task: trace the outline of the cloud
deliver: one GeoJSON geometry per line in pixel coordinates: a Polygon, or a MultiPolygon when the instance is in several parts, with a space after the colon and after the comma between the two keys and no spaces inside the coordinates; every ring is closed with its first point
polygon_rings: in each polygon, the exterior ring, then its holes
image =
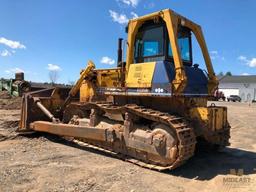
{"type": "Polygon", "coordinates": [[[242,55],[237,58],[237,59],[241,61],[247,61],[247,57],[246,57],[242,55]]]}
{"type": "Polygon", "coordinates": [[[110,10],[109,11],[110,15],[113,21],[118,23],[121,24],[127,24],[129,20],[125,14],[120,14],[114,11],[110,10]]]}
{"type": "Polygon", "coordinates": [[[245,76],[251,75],[248,73],[243,73],[240,75],[245,76]]]}
{"type": "Polygon", "coordinates": [[[106,56],[102,57],[102,58],[100,62],[104,64],[106,64],[113,65],[115,62],[115,60],[110,58],[106,56]]]}
{"type": "Polygon", "coordinates": [[[218,55],[218,51],[210,51],[210,53],[214,55],[218,55]]]}
{"type": "Polygon", "coordinates": [[[210,51],[210,56],[212,60],[218,59],[225,60],[225,57],[221,56],[218,51],[214,50],[212,51],[210,51]]]}
{"type": "Polygon", "coordinates": [[[214,60],[219,57],[218,52],[219,51],[210,51],[210,56],[212,60],[214,60]]]}
{"type": "Polygon", "coordinates": [[[18,73],[19,72],[23,72],[24,74],[24,70],[21,69],[17,67],[16,68],[12,68],[4,71],[6,72],[4,73],[11,74],[18,73]]]}
{"type": "Polygon", "coordinates": [[[11,56],[11,52],[9,52],[9,51],[5,49],[5,51],[4,49],[1,53],[0,51],[0,56],[4,57],[11,56]]]}
{"type": "Polygon", "coordinates": [[[135,7],[138,5],[139,1],[140,0],[118,0],[125,4],[130,6],[135,7]]]}
{"type": "Polygon", "coordinates": [[[17,41],[9,40],[3,37],[0,37],[0,44],[3,44],[13,49],[26,49],[26,46],[17,41]]]}
{"type": "Polygon", "coordinates": [[[144,4],[144,8],[147,9],[151,9],[155,7],[155,3],[153,2],[148,3],[150,4],[144,4]]]}
{"type": "MultiPolygon", "coordinates": [[[[116,11],[110,10],[109,11],[110,15],[113,21],[118,23],[121,24],[127,24],[129,20],[129,17],[128,19],[127,15],[115,12],[116,11]]],[[[138,15],[134,12],[130,12],[131,16],[132,19],[137,18],[138,18],[138,15]]]]}
{"type": "Polygon", "coordinates": [[[50,71],[61,71],[62,70],[58,65],[54,64],[48,64],[47,70],[48,69],[50,71]]]}
{"type": "Polygon", "coordinates": [[[134,17],[132,18],[138,18],[138,15],[134,12],[129,13],[134,17]]]}
{"type": "Polygon", "coordinates": [[[249,66],[249,67],[253,67],[251,68],[256,67],[256,58],[255,57],[250,59],[249,59],[245,56],[242,55],[237,58],[237,59],[242,62],[249,66]]]}
{"type": "Polygon", "coordinates": [[[250,59],[248,65],[251,67],[256,67],[256,58],[252,58],[251,61],[250,59]]]}

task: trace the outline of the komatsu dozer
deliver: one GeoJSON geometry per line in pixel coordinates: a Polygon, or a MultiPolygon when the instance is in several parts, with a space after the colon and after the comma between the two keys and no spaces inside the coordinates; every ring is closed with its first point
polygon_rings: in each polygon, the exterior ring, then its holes
{"type": "Polygon", "coordinates": [[[207,101],[211,99],[218,85],[218,81],[215,75],[202,31],[200,26],[171,10],[167,9],[130,20],[126,29],[128,35],[126,42],[119,38],[117,68],[103,69],[96,69],[93,62],[89,61],[87,67],[80,72],[80,77],[71,89],[51,88],[29,93],[23,97],[21,119],[18,131],[23,132],[40,131],[67,137],[114,154],[123,159],[145,167],[158,170],[173,169],[181,165],[193,156],[198,143],[219,147],[229,146],[230,128],[227,118],[227,108],[213,105],[207,105],[207,101]],[[205,70],[201,69],[198,64],[193,63],[192,48],[192,42],[197,42],[201,50],[205,63],[205,70]],[[191,41],[194,36],[196,41],[191,41]],[[122,53],[126,48],[126,54],[122,53]],[[126,60],[122,59],[126,56],[126,60]]]}

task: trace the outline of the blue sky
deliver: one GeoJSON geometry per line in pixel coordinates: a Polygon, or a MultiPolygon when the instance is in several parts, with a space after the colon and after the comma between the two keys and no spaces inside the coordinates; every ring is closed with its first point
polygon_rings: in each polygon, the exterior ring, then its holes
{"type": "MultiPolygon", "coordinates": [[[[16,0],[0,0],[0,77],[11,78],[15,71],[24,71],[26,80],[39,81],[49,81],[49,70],[54,71],[58,71],[59,75],[58,82],[66,83],[70,81],[74,81],[78,78],[80,70],[85,67],[88,60],[92,59],[98,68],[105,68],[114,67],[117,55],[117,37],[127,37],[124,29],[129,18],[139,16],[162,9],[169,8],[194,21],[202,26],[214,67],[216,73],[230,71],[236,75],[256,74],[256,41],[254,36],[256,33],[256,10],[256,0],[250,0],[133,0],[16,0]]],[[[193,52],[195,59],[194,61],[202,66],[204,65],[200,52],[196,46],[193,52]]]]}

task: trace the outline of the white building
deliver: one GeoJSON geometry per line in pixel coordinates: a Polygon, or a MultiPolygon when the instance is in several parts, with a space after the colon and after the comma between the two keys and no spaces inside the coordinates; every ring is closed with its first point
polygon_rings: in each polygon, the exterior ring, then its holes
{"type": "Polygon", "coordinates": [[[249,101],[256,100],[256,75],[251,75],[249,76],[225,76],[219,77],[219,91],[221,91],[224,93],[225,97],[227,97],[231,95],[238,95],[241,97],[242,101],[249,101]]]}

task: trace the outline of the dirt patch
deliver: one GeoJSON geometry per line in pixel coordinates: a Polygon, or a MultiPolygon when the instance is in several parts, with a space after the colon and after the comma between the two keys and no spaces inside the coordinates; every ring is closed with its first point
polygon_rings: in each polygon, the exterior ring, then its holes
{"type": "Polygon", "coordinates": [[[6,91],[1,91],[0,94],[0,99],[11,99],[12,98],[10,94],[6,91]]]}
{"type": "Polygon", "coordinates": [[[9,95],[7,91],[3,91],[1,92],[0,93],[0,109],[4,109],[8,110],[19,109],[21,108],[21,99],[23,98],[19,97],[13,97],[9,95]]]}
{"type": "Polygon", "coordinates": [[[17,128],[19,123],[19,121],[12,120],[14,121],[5,121],[2,123],[2,127],[13,128],[17,128]]]}
{"type": "Polygon", "coordinates": [[[111,191],[145,192],[150,191],[154,192],[171,191],[187,192],[228,191],[236,191],[240,192],[247,191],[256,191],[256,137],[255,132],[256,128],[255,121],[256,105],[250,106],[241,104],[225,103],[218,103],[228,107],[229,120],[232,127],[231,132],[231,146],[220,152],[215,152],[207,151],[196,155],[180,168],[171,171],[159,172],[146,169],[140,167],[123,161],[104,153],[84,146],[80,146],[55,135],[39,133],[23,136],[18,136],[14,131],[18,124],[18,119],[20,110],[0,110],[0,191],[64,191],[68,192],[79,191],[111,191]],[[244,175],[239,177],[230,174],[230,169],[243,169],[244,175]],[[242,183],[238,181],[247,181],[242,183]]]}
{"type": "Polygon", "coordinates": [[[17,134],[9,135],[4,135],[0,134],[0,143],[2,141],[9,140],[13,140],[17,138],[19,136],[17,134]]]}
{"type": "Polygon", "coordinates": [[[7,139],[8,138],[4,135],[0,134],[0,141],[3,141],[7,139]]]}

